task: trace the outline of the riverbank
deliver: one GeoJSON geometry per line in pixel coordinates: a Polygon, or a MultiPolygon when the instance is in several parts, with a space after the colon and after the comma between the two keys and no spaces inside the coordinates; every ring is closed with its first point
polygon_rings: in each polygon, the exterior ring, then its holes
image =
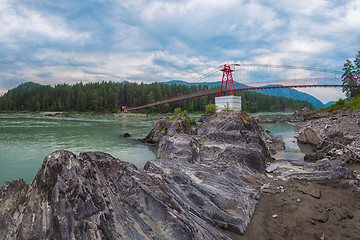
{"type": "Polygon", "coordinates": [[[296,137],[301,141],[309,145],[312,143],[313,153],[305,155],[305,160],[315,162],[310,164],[322,163],[316,169],[318,174],[335,161],[351,171],[341,177],[337,174],[347,169],[338,170],[332,169],[329,175],[317,175],[316,170],[313,176],[304,173],[305,167],[301,166],[297,167],[289,166],[287,162],[281,162],[270,167],[262,189],[262,194],[253,218],[244,236],[236,239],[340,239],[359,239],[360,231],[358,227],[360,223],[360,175],[359,152],[360,132],[359,121],[360,117],[358,109],[352,110],[340,109],[333,112],[311,112],[305,109],[304,111],[298,112],[288,118],[274,120],[282,122],[287,121],[291,124],[297,126],[300,130],[296,137]],[[296,178],[288,177],[295,174],[296,178]],[[313,133],[307,136],[307,132],[313,133]]]}

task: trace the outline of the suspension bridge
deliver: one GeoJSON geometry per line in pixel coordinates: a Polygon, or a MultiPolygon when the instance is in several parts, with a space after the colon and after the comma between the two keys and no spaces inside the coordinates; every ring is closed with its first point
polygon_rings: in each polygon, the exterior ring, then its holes
{"type": "Polygon", "coordinates": [[[284,65],[258,64],[243,64],[236,63],[232,64],[226,64],[213,69],[188,83],[194,85],[202,83],[218,83],[219,86],[205,90],[162,100],[140,106],[132,107],[127,109],[128,111],[141,109],[188,99],[217,94],[221,96],[227,93],[237,95],[237,91],[246,91],[264,89],[299,88],[342,88],[346,87],[351,88],[359,88],[360,85],[342,85],[342,72],[334,70],[320,68],[284,65]],[[220,80],[222,80],[220,85],[220,80]]]}

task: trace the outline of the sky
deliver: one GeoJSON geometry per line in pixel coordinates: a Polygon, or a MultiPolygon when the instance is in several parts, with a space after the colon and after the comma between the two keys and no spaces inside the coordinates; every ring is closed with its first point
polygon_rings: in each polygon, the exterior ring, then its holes
{"type": "MultiPolygon", "coordinates": [[[[191,81],[225,63],[246,63],[277,64],[316,67],[341,71],[346,59],[353,59],[360,49],[360,0],[304,0],[300,1],[282,0],[186,0],[182,1],[162,0],[49,0],[45,1],[33,0],[0,0],[0,94],[26,81],[52,85],[65,83],[72,84],[79,82],[112,81],[121,82],[125,80],[145,83],[175,80],[191,81]]],[[[325,102],[344,96],[340,89],[309,89],[305,90],[325,102]]]]}

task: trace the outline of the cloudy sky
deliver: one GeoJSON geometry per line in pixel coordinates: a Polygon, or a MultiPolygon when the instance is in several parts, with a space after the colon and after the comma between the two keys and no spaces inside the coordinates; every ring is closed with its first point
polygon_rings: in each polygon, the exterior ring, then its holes
{"type": "MultiPolygon", "coordinates": [[[[45,1],[33,0],[0,0],[0,94],[26,81],[32,81],[44,84],[50,84],[101,81],[135,81],[139,82],[166,81],[176,79],[190,81],[208,72],[221,64],[235,62],[296,65],[341,70],[346,59],[354,58],[360,48],[360,0],[303,0],[299,1],[283,0],[199,0],[169,1],[159,0],[49,0],[45,1]]],[[[320,95],[325,91],[313,89],[313,94],[317,94],[321,100],[326,101],[331,99],[320,95]]],[[[334,90],[327,90],[327,95],[335,96],[334,90]]]]}

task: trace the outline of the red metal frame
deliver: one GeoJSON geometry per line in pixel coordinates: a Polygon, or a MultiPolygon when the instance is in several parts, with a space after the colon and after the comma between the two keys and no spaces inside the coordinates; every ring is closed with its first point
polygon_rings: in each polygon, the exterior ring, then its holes
{"type": "Polygon", "coordinates": [[[225,64],[223,69],[220,70],[223,71],[222,81],[220,89],[219,97],[221,97],[223,92],[224,97],[227,91],[227,86],[229,86],[229,89],[230,95],[233,95],[233,92],[236,97],[237,95],[233,79],[232,72],[235,70],[231,69],[230,65],[225,64]],[[225,80],[225,88],[223,91],[223,87],[224,81],[225,80]]]}

